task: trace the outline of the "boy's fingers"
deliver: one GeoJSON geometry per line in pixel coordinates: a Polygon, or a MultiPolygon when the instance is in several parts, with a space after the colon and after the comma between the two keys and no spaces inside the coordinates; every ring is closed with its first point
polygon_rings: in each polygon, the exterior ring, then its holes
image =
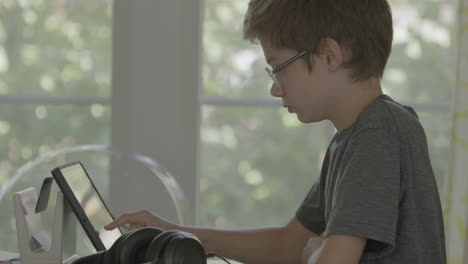
{"type": "Polygon", "coordinates": [[[111,230],[124,225],[131,222],[130,221],[131,216],[126,214],[124,214],[109,224],[104,227],[107,230],[111,230]]]}
{"type": "Polygon", "coordinates": [[[144,226],[140,224],[133,224],[131,225],[130,226],[128,230],[130,231],[141,228],[144,226]]]}

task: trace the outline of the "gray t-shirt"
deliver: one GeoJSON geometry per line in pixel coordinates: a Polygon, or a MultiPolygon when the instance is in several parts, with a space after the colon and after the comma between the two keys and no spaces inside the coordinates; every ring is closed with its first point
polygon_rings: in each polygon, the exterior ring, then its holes
{"type": "Polygon", "coordinates": [[[429,156],[426,136],[414,110],[410,107],[399,104],[386,95],[382,95],[365,107],[353,125],[336,134],[329,146],[323,164],[320,177],[313,185],[296,214],[297,219],[309,230],[324,237],[332,235],[344,235],[368,238],[360,263],[365,264],[446,264],[445,239],[443,219],[440,199],[429,156]]]}

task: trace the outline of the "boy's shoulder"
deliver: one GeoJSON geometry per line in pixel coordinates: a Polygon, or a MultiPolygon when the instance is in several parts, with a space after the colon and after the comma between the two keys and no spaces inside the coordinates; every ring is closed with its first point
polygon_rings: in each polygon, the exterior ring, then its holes
{"type": "Polygon", "coordinates": [[[420,123],[418,115],[412,107],[404,105],[395,101],[387,95],[381,95],[363,109],[354,125],[354,136],[368,129],[382,129],[388,134],[419,134],[424,131],[420,123]]]}

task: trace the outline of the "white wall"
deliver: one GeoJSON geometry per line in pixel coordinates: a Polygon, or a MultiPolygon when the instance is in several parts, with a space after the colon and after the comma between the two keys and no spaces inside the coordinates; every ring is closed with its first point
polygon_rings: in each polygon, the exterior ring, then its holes
{"type": "MultiPolygon", "coordinates": [[[[150,156],[157,160],[173,174],[179,182],[189,202],[189,209],[185,211],[186,220],[185,224],[194,224],[198,188],[197,171],[197,147],[199,136],[199,98],[201,54],[201,0],[139,0],[135,1],[115,0],[114,16],[113,59],[112,132],[112,144],[127,151],[136,152],[150,156]]],[[[164,215],[173,210],[171,206],[166,206],[167,200],[146,197],[137,192],[128,193],[128,186],[136,184],[134,180],[123,173],[112,175],[111,187],[113,191],[111,197],[113,205],[119,204],[120,210],[138,209],[133,203],[140,200],[141,208],[147,208],[164,215]]],[[[141,185],[136,189],[149,190],[156,187],[141,185]]],[[[156,196],[161,190],[154,189],[156,196]]]]}

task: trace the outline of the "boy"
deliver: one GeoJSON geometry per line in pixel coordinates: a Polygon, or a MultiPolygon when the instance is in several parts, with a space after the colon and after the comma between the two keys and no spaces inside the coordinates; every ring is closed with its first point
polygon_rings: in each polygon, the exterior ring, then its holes
{"type": "Polygon", "coordinates": [[[244,37],[260,44],[267,61],[271,66],[267,71],[273,81],[270,94],[282,99],[283,105],[303,123],[330,120],[338,131],[329,146],[323,164],[320,178],[314,183],[292,220],[285,226],[246,230],[222,230],[178,226],[145,211],[123,215],[107,227],[112,228],[129,223],[132,227],[157,226],[166,229],[177,229],[195,234],[202,242],[207,250],[246,263],[316,263],[321,264],[382,263],[435,264],[446,263],[443,222],[440,200],[429,157],[425,134],[416,114],[412,108],[398,104],[382,93],[380,81],[391,50],[393,34],[391,13],[387,0],[251,0],[245,19],[244,37]]]}

